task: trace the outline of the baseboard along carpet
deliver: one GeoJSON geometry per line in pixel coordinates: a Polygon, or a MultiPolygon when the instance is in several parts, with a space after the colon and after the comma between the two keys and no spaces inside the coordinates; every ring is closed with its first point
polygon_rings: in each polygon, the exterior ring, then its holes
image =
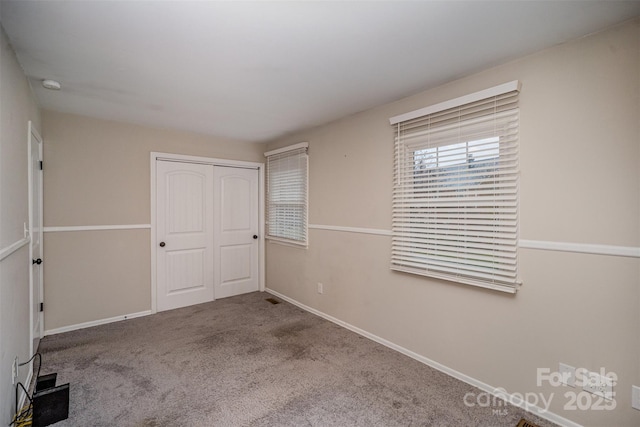
{"type": "Polygon", "coordinates": [[[466,393],[481,394],[480,390],[390,349],[285,302],[274,304],[266,300],[270,295],[257,292],[144,317],[45,337],[39,346],[43,357],[42,374],[58,372],[58,383],[71,383],[69,418],[54,426],[131,426],[136,427],[183,426],[516,426],[523,417],[542,427],[555,425],[517,407],[507,405],[483,407],[465,405],[466,393]]]}

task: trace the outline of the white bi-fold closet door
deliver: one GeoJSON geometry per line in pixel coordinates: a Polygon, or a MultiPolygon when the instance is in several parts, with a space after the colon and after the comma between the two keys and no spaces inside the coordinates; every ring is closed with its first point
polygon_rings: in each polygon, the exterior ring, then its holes
{"type": "Polygon", "coordinates": [[[255,168],[233,167],[174,161],[156,160],[156,302],[158,312],[210,301],[221,298],[259,290],[259,171],[255,168]]]}

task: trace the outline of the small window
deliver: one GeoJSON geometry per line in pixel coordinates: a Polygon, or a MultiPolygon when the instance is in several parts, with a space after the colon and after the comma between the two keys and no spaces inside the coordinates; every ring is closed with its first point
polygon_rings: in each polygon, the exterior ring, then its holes
{"type": "Polygon", "coordinates": [[[518,212],[518,81],[507,84],[390,119],[396,128],[391,269],[511,292],[515,292],[519,283],[517,264],[518,212]]]}
{"type": "Polygon", "coordinates": [[[267,239],[306,247],[308,243],[307,233],[308,211],[308,164],[307,143],[301,143],[293,146],[275,150],[265,153],[267,160],[266,176],[267,184],[267,239]]]}

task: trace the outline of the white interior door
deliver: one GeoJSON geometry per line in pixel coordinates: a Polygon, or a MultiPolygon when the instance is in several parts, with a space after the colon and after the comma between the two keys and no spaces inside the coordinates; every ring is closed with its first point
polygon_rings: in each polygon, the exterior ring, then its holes
{"type": "Polygon", "coordinates": [[[43,273],[42,269],[43,247],[43,229],[42,225],[43,217],[42,170],[41,166],[42,154],[42,140],[29,122],[29,129],[29,199],[29,231],[31,239],[30,246],[30,252],[32,261],[30,275],[30,315],[31,337],[32,344],[31,353],[36,353],[43,330],[43,315],[42,311],[43,295],[43,273]]]}
{"type": "Polygon", "coordinates": [[[215,298],[221,298],[259,290],[259,266],[258,262],[259,246],[259,216],[258,209],[259,173],[257,169],[249,169],[215,166],[214,171],[214,268],[215,298]]]}
{"type": "Polygon", "coordinates": [[[209,165],[166,161],[157,161],[156,176],[156,213],[157,217],[156,234],[158,246],[156,252],[157,284],[156,300],[158,311],[167,310],[210,301],[214,299],[213,267],[213,166],[209,165]]]}

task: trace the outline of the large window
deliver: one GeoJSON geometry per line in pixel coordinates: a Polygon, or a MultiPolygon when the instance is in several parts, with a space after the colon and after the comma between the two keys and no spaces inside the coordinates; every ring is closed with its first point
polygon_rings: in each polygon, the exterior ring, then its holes
{"type": "Polygon", "coordinates": [[[303,246],[307,246],[308,176],[308,166],[307,143],[302,143],[276,150],[265,153],[267,160],[266,178],[267,182],[267,239],[303,246]]]}
{"type": "Polygon", "coordinates": [[[516,81],[420,110],[392,118],[391,123],[396,126],[391,269],[512,292],[518,286],[517,255],[518,221],[518,122],[519,118],[518,97],[519,85],[516,81]]]}

